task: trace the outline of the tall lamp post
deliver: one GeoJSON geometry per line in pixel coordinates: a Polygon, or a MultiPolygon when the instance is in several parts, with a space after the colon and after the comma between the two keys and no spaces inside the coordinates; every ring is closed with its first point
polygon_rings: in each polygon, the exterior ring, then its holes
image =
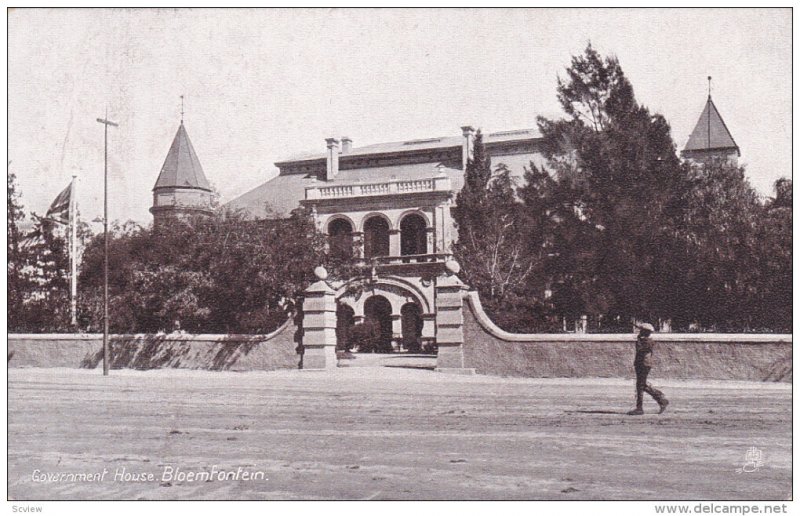
{"type": "Polygon", "coordinates": [[[98,118],[97,122],[104,124],[104,215],[103,219],[104,229],[104,293],[103,300],[104,308],[103,323],[104,327],[103,338],[103,375],[108,377],[109,371],[109,347],[108,338],[109,328],[108,305],[108,179],[107,175],[108,147],[108,126],[118,127],[118,124],[108,120],[106,110],[106,119],[98,118]]]}

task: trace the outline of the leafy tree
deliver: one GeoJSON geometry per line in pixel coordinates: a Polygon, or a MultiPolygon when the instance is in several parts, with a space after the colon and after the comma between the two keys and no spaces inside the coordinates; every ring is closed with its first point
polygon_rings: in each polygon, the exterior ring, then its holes
{"type": "Polygon", "coordinates": [[[556,252],[562,261],[554,269],[554,300],[561,312],[576,315],[577,311],[613,319],[634,317],[652,319],[669,316],[669,307],[675,300],[659,291],[659,287],[671,283],[672,278],[665,278],[661,265],[669,260],[670,245],[665,245],[674,235],[683,210],[681,191],[687,171],[678,158],[667,121],[636,102],[632,87],[615,57],[602,58],[589,44],[583,55],[573,57],[566,80],[559,80],[558,99],[569,118],[562,120],[539,119],[539,127],[544,136],[544,151],[557,183],[553,190],[558,202],[559,226],[554,229],[556,252]]]}
{"type": "Polygon", "coordinates": [[[15,174],[9,170],[7,176],[7,287],[8,303],[7,310],[9,330],[15,331],[19,326],[23,316],[22,309],[24,294],[28,287],[28,281],[24,272],[25,257],[20,246],[21,236],[19,225],[25,218],[24,209],[21,203],[21,194],[17,189],[16,178],[15,174]]]}
{"type": "Polygon", "coordinates": [[[387,350],[381,343],[381,333],[380,324],[375,320],[367,319],[360,323],[349,328],[348,343],[348,347],[352,347],[363,353],[378,353],[391,351],[391,347],[387,350]]]}
{"type": "Polygon", "coordinates": [[[769,210],[774,210],[787,208],[792,209],[792,202],[793,198],[792,193],[792,179],[782,178],[776,181],[774,185],[775,197],[771,200],[767,206],[769,210]]]}
{"type": "Polygon", "coordinates": [[[752,325],[776,331],[792,332],[792,254],[792,180],[783,178],[775,181],[775,197],[767,202],[760,220],[757,237],[759,253],[758,271],[762,280],[759,284],[760,288],[756,300],[757,306],[753,311],[757,318],[752,325]]]}
{"type": "MultiPolygon", "coordinates": [[[[11,332],[53,332],[74,331],[71,321],[70,308],[68,230],[68,226],[31,214],[34,223],[31,229],[24,231],[19,226],[27,219],[21,201],[21,195],[17,190],[15,173],[9,171],[7,179],[7,267],[8,289],[8,325],[11,332]]],[[[78,242],[78,260],[80,260],[81,248],[90,235],[88,225],[80,221],[79,214],[76,214],[77,223],[76,234],[78,242]]]]}
{"type": "Polygon", "coordinates": [[[458,240],[453,247],[454,255],[462,267],[462,276],[467,284],[479,291],[488,311],[500,325],[510,329],[517,329],[517,316],[525,310],[515,306],[529,298],[514,291],[530,279],[536,268],[538,256],[529,252],[526,241],[518,236],[524,221],[516,191],[517,184],[510,174],[510,170],[502,163],[492,170],[491,159],[485,148],[481,131],[477,131],[475,138],[472,158],[467,162],[464,186],[457,196],[454,217],[458,230],[458,240]]]}
{"type": "Polygon", "coordinates": [[[756,296],[761,281],[758,264],[760,251],[758,228],[763,209],[757,195],[745,178],[743,169],[721,160],[694,165],[691,169],[692,176],[685,197],[687,207],[678,236],[680,240],[677,253],[672,257],[684,272],[679,283],[683,299],[673,310],[679,327],[695,323],[703,327],[739,331],[751,326],[756,296]]]}
{"type": "MultiPolygon", "coordinates": [[[[113,227],[109,250],[110,325],[113,332],[146,332],[169,331],[178,327],[189,332],[234,333],[262,333],[274,330],[295,310],[304,290],[313,279],[312,272],[315,266],[324,263],[324,241],[308,212],[298,209],[288,219],[253,221],[234,213],[188,219],[179,219],[147,228],[131,224],[113,227]]],[[[82,325],[100,329],[102,322],[102,236],[98,236],[86,251],[80,280],[86,293],[82,301],[82,325]]]]}
{"type": "Polygon", "coordinates": [[[36,222],[33,231],[19,244],[22,263],[20,289],[14,296],[20,300],[19,311],[14,322],[14,331],[47,332],[62,332],[71,330],[69,276],[69,258],[64,227],[46,219],[39,218],[34,215],[36,222]]]}
{"type": "Polygon", "coordinates": [[[535,186],[523,188],[520,193],[528,213],[548,230],[551,261],[546,268],[553,285],[552,301],[558,313],[572,318],[584,313],[623,327],[632,319],[671,320],[676,328],[705,328],[726,331],[790,328],[791,304],[791,180],[778,180],[774,199],[764,204],[744,177],[744,170],[724,160],[697,163],[680,161],[665,118],[636,103],[632,88],[615,57],[603,58],[589,45],[583,54],[573,58],[565,80],[559,80],[558,98],[568,118],[560,120],[538,119],[544,138],[544,150],[554,182],[545,189],[535,186]]]}

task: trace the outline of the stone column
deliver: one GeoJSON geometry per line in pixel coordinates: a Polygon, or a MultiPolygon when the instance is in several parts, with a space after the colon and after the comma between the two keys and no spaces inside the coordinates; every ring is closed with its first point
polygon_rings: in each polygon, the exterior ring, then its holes
{"type": "Polygon", "coordinates": [[[431,344],[435,342],[436,334],[436,314],[423,314],[422,317],[422,333],[421,337],[423,346],[431,344]]]}
{"type": "Polygon", "coordinates": [[[444,208],[440,205],[435,208],[434,212],[435,242],[436,240],[435,249],[435,253],[446,253],[445,244],[444,231],[443,218],[444,220],[443,214],[444,208]]]}
{"type": "Polygon", "coordinates": [[[390,244],[389,249],[389,255],[394,257],[401,256],[401,235],[399,229],[390,229],[389,234],[389,240],[390,244]]]}
{"type": "Polygon", "coordinates": [[[426,228],[426,240],[427,254],[434,254],[437,252],[436,248],[435,227],[431,226],[426,228]]]}
{"type": "Polygon", "coordinates": [[[474,374],[476,370],[465,368],[463,349],[464,336],[463,329],[463,298],[466,287],[456,275],[460,268],[459,264],[453,260],[447,262],[448,274],[438,277],[435,292],[436,320],[436,340],[438,348],[436,371],[441,372],[463,374],[474,374]]]}
{"type": "Polygon", "coordinates": [[[314,270],[318,280],[306,289],[303,304],[303,370],[333,369],[337,367],[336,348],[336,310],[335,292],[325,281],[328,272],[321,266],[314,270]]]}
{"type": "Polygon", "coordinates": [[[364,232],[355,232],[355,230],[352,234],[353,242],[353,257],[357,259],[364,259],[364,232]]]}
{"type": "Polygon", "coordinates": [[[403,337],[402,332],[402,316],[399,314],[391,314],[392,328],[392,338],[393,346],[396,351],[400,351],[401,349],[403,337]]]}
{"type": "Polygon", "coordinates": [[[435,338],[436,334],[436,314],[424,314],[421,316],[422,320],[422,338],[426,339],[430,338],[431,339],[435,338]]]}

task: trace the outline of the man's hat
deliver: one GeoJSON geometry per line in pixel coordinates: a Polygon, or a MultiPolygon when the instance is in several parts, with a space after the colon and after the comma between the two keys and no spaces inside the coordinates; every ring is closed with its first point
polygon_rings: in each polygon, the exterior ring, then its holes
{"type": "Polygon", "coordinates": [[[640,323],[636,325],[637,328],[651,332],[651,333],[656,331],[655,330],[652,324],[648,323],[640,323]]]}

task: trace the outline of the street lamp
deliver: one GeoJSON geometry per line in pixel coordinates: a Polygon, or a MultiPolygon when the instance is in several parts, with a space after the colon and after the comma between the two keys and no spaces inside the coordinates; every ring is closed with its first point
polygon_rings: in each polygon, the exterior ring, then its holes
{"type": "Polygon", "coordinates": [[[118,124],[108,120],[106,109],[106,118],[98,118],[96,121],[104,125],[104,215],[103,219],[104,229],[104,294],[103,298],[104,308],[103,322],[104,326],[103,339],[103,375],[108,377],[109,371],[109,350],[108,335],[109,329],[108,306],[108,186],[107,169],[108,147],[108,126],[118,127],[118,124]]]}

